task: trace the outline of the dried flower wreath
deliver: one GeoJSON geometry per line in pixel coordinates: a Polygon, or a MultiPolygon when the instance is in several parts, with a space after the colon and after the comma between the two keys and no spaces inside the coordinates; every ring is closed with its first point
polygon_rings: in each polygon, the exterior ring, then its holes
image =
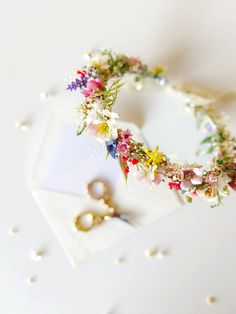
{"type": "Polygon", "coordinates": [[[131,171],[137,179],[143,179],[153,184],[158,184],[166,181],[170,188],[180,191],[188,202],[199,196],[207,200],[215,202],[212,206],[220,205],[222,197],[230,194],[229,186],[236,191],[236,140],[227,129],[220,116],[215,111],[214,100],[203,98],[193,94],[183,92],[170,84],[164,75],[164,68],[159,66],[151,70],[137,58],[129,57],[122,54],[117,54],[109,50],[101,50],[88,53],[88,64],[77,71],[77,76],[66,88],[71,91],[80,90],[86,98],[79,108],[78,127],[77,136],[85,131],[105,143],[108,155],[118,159],[126,179],[131,171]],[[186,106],[195,116],[199,126],[204,128],[207,135],[201,143],[208,146],[206,153],[213,155],[209,169],[204,168],[201,164],[184,162],[173,162],[170,157],[159,151],[158,146],[152,151],[141,143],[135,141],[130,130],[124,130],[116,128],[116,121],[118,114],[113,112],[112,109],[121,86],[121,78],[127,75],[131,75],[136,83],[136,88],[141,89],[144,79],[155,80],[160,85],[170,90],[183,98],[186,106]]]}

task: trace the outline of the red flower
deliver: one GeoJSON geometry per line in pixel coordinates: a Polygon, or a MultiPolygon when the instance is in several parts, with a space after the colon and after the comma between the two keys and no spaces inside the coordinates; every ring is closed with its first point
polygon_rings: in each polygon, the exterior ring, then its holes
{"type": "Polygon", "coordinates": [[[127,175],[129,172],[129,167],[127,165],[124,169],[124,171],[127,175]]]}
{"type": "Polygon", "coordinates": [[[134,165],[138,164],[139,160],[137,158],[133,158],[135,159],[131,159],[133,160],[131,161],[133,165],[134,165]]]}
{"type": "Polygon", "coordinates": [[[128,157],[124,156],[122,156],[122,159],[121,159],[123,163],[126,163],[128,161],[128,157]]]}
{"type": "Polygon", "coordinates": [[[175,182],[169,182],[168,184],[170,189],[180,190],[181,188],[180,184],[182,183],[179,181],[175,182]]]}
{"type": "Polygon", "coordinates": [[[81,75],[83,78],[86,74],[86,70],[82,69],[83,70],[77,70],[77,74],[81,75]]]}
{"type": "Polygon", "coordinates": [[[236,191],[236,177],[235,179],[228,183],[228,184],[232,189],[236,191]]]}

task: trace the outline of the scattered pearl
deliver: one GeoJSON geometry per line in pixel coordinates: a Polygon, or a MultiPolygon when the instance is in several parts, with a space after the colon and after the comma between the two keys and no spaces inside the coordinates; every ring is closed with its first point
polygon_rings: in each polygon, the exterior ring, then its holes
{"type": "Polygon", "coordinates": [[[41,261],[44,255],[44,252],[42,251],[32,251],[30,255],[30,258],[35,261],[41,261]]]}
{"type": "Polygon", "coordinates": [[[164,86],[166,85],[167,81],[167,79],[165,78],[161,78],[159,81],[159,85],[163,87],[164,86]]]}
{"type": "Polygon", "coordinates": [[[28,129],[28,125],[27,124],[22,122],[16,121],[15,123],[15,127],[23,131],[29,130],[28,129]]]}
{"type": "Polygon", "coordinates": [[[137,83],[136,85],[136,89],[137,91],[141,91],[143,87],[142,83],[137,83]]]}
{"type": "Polygon", "coordinates": [[[35,276],[29,276],[27,279],[27,283],[28,285],[32,285],[34,282],[35,284],[36,278],[35,276]]]}
{"type": "Polygon", "coordinates": [[[157,254],[157,258],[160,259],[164,258],[167,254],[167,252],[165,251],[158,251],[157,254]]]}
{"type": "Polygon", "coordinates": [[[122,257],[119,257],[115,259],[115,264],[120,264],[124,262],[126,260],[122,257]]]}
{"type": "Polygon", "coordinates": [[[87,61],[91,60],[90,59],[89,53],[84,53],[84,59],[87,61]]]}
{"type": "Polygon", "coordinates": [[[105,215],[104,218],[105,221],[107,221],[111,219],[112,217],[108,215],[105,215]]]}
{"type": "Polygon", "coordinates": [[[217,298],[214,296],[209,296],[206,298],[206,302],[208,305],[212,305],[216,303],[217,302],[217,298]]]}
{"type": "Polygon", "coordinates": [[[189,113],[191,112],[191,108],[190,110],[189,106],[185,105],[187,106],[184,106],[183,111],[188,114],[189,113]]]}
{"type": "Polygon", "coordinates": [[[46,92],[41,92],[40,95],[41,100],[47,100],[49,98],[49,94],[46,92]]]}
{"type": "Polygon", "coordinates": [[[8,230],[8,234],[11,236],[16,236],[19,231],[19,229],[15,227],[13,228],[12,228],[8,230]]]}
{"type": "Polygon", "coordinates": [[[149,249],[151,250],[146,250],[145,253],[146,256],[150,258],[156,256],[157,252],[157,250],[155,249],[149,249]]]}

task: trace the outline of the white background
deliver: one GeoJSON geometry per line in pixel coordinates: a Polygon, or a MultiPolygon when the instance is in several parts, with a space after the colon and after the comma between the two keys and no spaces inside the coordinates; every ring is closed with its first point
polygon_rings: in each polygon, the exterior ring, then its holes
{"type": "MultiPolygon", "coordinates": [[[[50,110],[65,103],[72,108],[77,102],[76,97],[64,93],[64,72],[71,72],[83,63],[83,53],[93,48],[112,48],[116,51],[139,56],[151,65],[162,64],[167,65],[169,77],[176,81],[183,80],[201,85],[216,92],[234,89],[236,81],[235,1],[231,0],[191,0],[103,1],[0,0],[0,21],[1,47],[0,54],[1,104],[0,127],[1,158],[0,169],[0,314],[102,314],[106,313],[135,314],[203,314],[207,313],[232,314],[236,313],[236,256],[235,241],[236,231],[235,194],[231,196],[222,207],[211,209],[208,204],[198,201],[170,215],[113,249],[78,269],[72,269],[52,232],[33,201],[29,189],[29,179],[35,157],[50,110]],[[163,260],[145,258],[144,251],[154,245],[169,251],[163,260]],[[29,258],[30,250],[43,246],[47,254],[40,263],[34,263],[29,258]],[[31,124],[28,132],[22,132],[14,127],[15,121],[26,120],[31,124]],[[42,103],[39,96],[40,92],[50,90],[53,95],[51,102],[42,103]],[[205,304],[205,298],[210,295],[218,296],[218,302],[211,307],[205,304]],[[19,234],[15,237],[8,236],[8,228],[19,226],[19,234]],[[125,264],[114,265],[114,258],[125,255],[125,264]],[[27,285],[26,278],[34,274],[37,279],[31,287],[27,285]]],[[[173,143],[177,141],[170,125],[165,131],[173,136],[173,143]]],[[[179,154],[185,149],[180,142],[179,154]]],[[[178,127],[183,130],[184,124],[178,127]]]]}

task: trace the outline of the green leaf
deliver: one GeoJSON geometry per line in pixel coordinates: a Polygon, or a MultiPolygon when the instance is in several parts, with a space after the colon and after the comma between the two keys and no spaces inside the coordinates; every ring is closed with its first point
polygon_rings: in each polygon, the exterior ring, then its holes
{"type": "Polygon", "coordinates": [[[108,159],[110,154],[109,153],[107,150],[106,159],[107,160],[108,159]]]}
{"type": "Polygon", "coordinates": [[[209,143],[212,141],[213,137],[213,135],[209,136],[203,139],[200,143],[200,144],[204,144],[209,143]]]}
{"type": "Polygon", "coordinates": [[[218,165],[222,165],[224,161],[222,160],[218,160],[216,161],[218,165]]]}
{"type": "Polygon", "coordinates": [[[79,136],[82,134],[86,127],[86,124],[85,123],[77,130],[76,135],[79,136]]]}
{"type": "Polygon", "coordinates": [[[215,147],[213,146],[212,146],[208,148],[206,152],[206,154],[210,154],[214,152],[215,151],[215,147]]]}
{"type": "Polygon", "coordinates": [[[192,203],[192,198],[190,197],[188,197],[187,200],[188,203],[192,203]]]}

